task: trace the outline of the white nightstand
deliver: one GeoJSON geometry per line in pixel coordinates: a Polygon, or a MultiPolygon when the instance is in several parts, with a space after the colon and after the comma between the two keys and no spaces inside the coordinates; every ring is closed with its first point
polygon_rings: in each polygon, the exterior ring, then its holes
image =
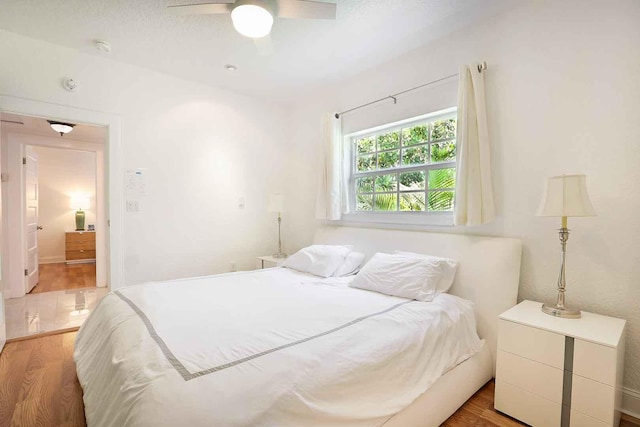
{"type": "Polygon", "coordinates": [[[280,266],[285,262],[287,258],[276,258],[271,255],[267,256],[259,256],[257,259],[260,261],[262,269],[272,267],[280,266]]]}
{"type": "Polygon", "coordinates": [[[534,426],[557,427],[615,427],[619,425],[624,354],[624,342],[625,320],[584,312],[580,319],[566,319],[549,316],[541,311],[541,303],[524,301],[500,315],[498,342],[495,402],[495,409],[534,426]]]}

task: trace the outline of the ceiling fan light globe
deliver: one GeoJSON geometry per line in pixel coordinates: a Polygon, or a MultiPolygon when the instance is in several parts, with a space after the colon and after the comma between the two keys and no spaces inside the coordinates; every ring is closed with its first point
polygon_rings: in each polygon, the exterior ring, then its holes
{"type": "Polygon", "coordinates": [[[231,12],[231,16],[234,28],[241,34],[247,37],[254,38],[259,38],[267,36],[270,32],[273,24],[273,16],[268,10],[260,6],[251,4],[243,4],[235,7],[231,12]]]}

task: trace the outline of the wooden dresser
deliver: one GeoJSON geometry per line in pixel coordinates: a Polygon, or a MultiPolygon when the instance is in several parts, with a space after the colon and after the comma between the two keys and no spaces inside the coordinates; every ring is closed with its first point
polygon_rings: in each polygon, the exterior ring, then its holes
{"type": "Polygon", "coordinates": [[[94,262],[96,257],[95,244],[95,232],[89,231],[71,231],[66,232],[65,243],[65,258],[67,263],[71,263],[94,262]]]}

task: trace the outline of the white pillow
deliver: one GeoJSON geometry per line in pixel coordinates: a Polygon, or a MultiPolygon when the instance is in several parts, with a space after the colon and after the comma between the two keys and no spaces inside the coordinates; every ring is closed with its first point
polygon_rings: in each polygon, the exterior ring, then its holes
{"type": "Polygon", "coordinates": [[[427,302],[432,300],[437,295],[436,287],[442,275],[442,265],[423,258],[398,254],[376,253],[363,267],[348,286],[363,289],[370,290],[390,295],[427,302]]]}
{"type": "Polygon", "coordinates": [[[449,291],[454,281],[457,270],[459,264],[456,260],[445,258],[416,253],[400,251],[397,250],[393,253],[409,256],[425,258],[433,262],[441,264],[443,271],[442,276],[438,283],[436,288],[438,293],[445,293],[449,291]]]}
{"type": "Polygon", "coordinates": [[[334,277],[340,277],[349,275],[357,273],[361,265],[365,258],[365,254],[361,252],[355,252],[355,251],[348,254],[344,261],[333,274],[334,277]]]}
{"type": "Polygon", "coordinates": [[[294,254],[286,260],[283,266],[288,268],[322,277],[330,277],[344,262],[346,257],[352,250],[352,246],[332,245],[313,245],[302,249],[294,254]]]}

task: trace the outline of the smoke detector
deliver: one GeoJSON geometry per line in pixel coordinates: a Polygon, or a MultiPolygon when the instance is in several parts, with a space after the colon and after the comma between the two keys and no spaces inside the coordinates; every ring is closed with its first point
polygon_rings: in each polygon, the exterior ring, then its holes
{"type": "Polygon", "coordinates": [[[62,81],[62,85],[66,90],[70,92],[74,92],[78,90],[78,86],[79,87],[77,82],[71,78],[67,78],[62,81]]]}

